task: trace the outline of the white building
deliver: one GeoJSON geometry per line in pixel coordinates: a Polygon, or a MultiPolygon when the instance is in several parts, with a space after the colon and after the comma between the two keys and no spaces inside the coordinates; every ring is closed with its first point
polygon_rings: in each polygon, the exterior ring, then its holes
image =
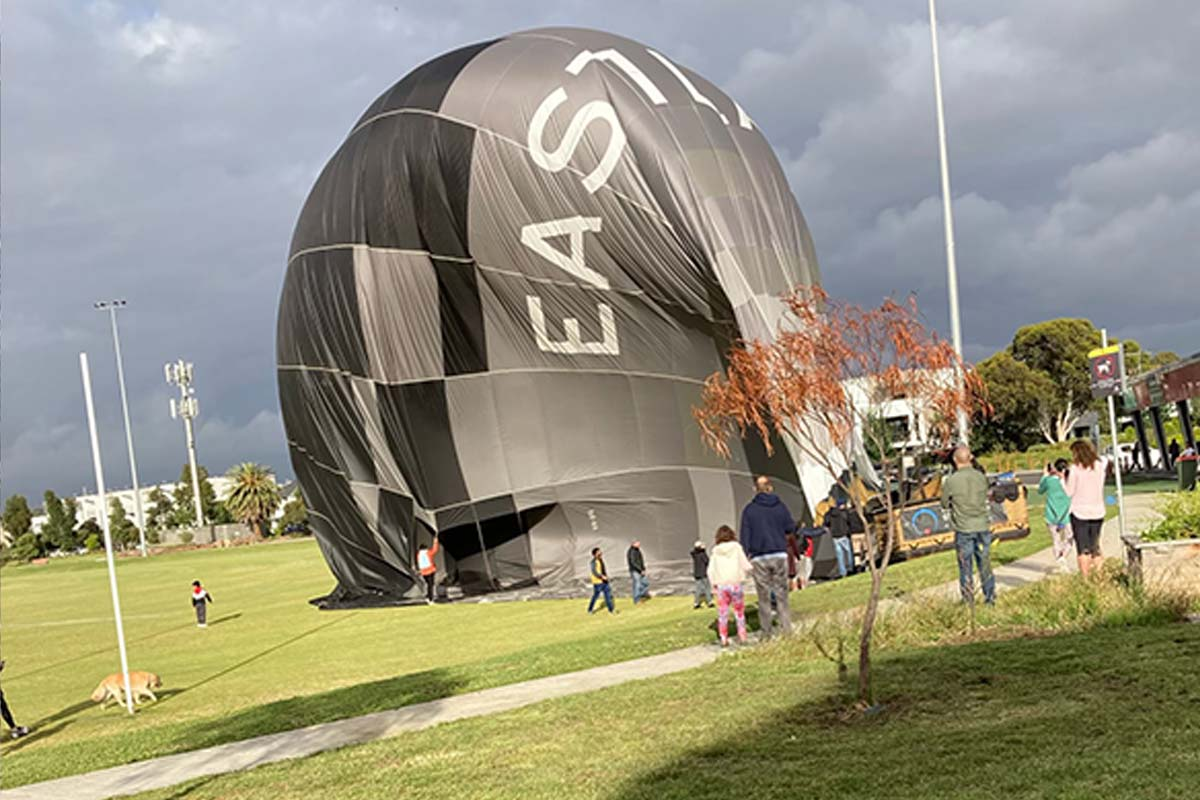
{"type": "MultiPolygon", "coordinates": [[[[102,508],[99,495],[94,493],[76,496],[75,500],[78,508],[77,518],[80,523],[90,518],[101,521],[103,514],[107,514],[107,508],[102,508]]],[[[108,489],[106,493],[108,504],[115,497],[120,501],[131,521],[136,521],[136,512],[133,488],[108,489]]],[[[144,511],[148,516],[153,502],[150,496],[156,489],[161,490],[169,499],[173,498],[177,483],[172,482],[140,487],[140,492],[144,511]]],[[[223,475],[215,475],[208,478],[218,500],[225,500],[233,487],[233,480],[223,475]]],[[[37,517],[34,522],[34,529],[39,530],[38,520],[44,521],[44,517],[37,517]]],[[[273,473],[270,478],[281,486],[281,495],[285,487],[279,484],[273,473]]]]}

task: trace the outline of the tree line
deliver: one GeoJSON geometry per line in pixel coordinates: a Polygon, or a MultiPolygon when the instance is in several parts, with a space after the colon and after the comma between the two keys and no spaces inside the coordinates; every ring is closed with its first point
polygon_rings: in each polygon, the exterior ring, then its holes
{"type": "MultiPolygon", "coordinates": [[[[1079,420],[1090,411],[1104,411],[1103,401],[1094,400],[1091,395],[1088,352],[1101,346],[1101,333],[1088,319],[1060,318],[1025,326],[1017,330],[1008,346],[977,364],[976,369],[986,388],[990,414],[977,418],[972,425],[972,445],[978,451],[1023,451],[1038,443],[1058,444],[1067,441],[1079,420]]],[[[1179,356],[1169,351],[1151,353],[1133,339],[1123,341],[1127,374],[1134,375],[1177,361],[1179,356]]]]}
{"type": "MultiPolygon", "coordinates": [[[[197,468],[201,506],[207,524],[243,523],[247,525],[256,539],[270,535],[269,523],[282,503],[284,512],[273,531],[277,535],[309,532],[307,512],[299,490],[285,501],[269,470],[259,464],[243,463],[231,468],[226,475],[234,482],[227,497],[219,499],[204,466],[197,468]]],[[[52,489],[43,494],[42,513],[47,517],[41,529],[35,532],[32,524],[35,514],[24,495],[14,494],[6,499],[0,523],[11,539],[2,556],[4,560],[31,560],[58,551],[96,550],[103,546],[103,530],[96,518],[90,517],[80,522],[78,504],[73,497],[60,498],[52,489]]],[[[144,510],[147,541],[152,544],[160,543],[164,531],[195,526],[194,494],[189,466],[184,464],[178,481],[170,494],[157,486],[146,495],[144,510]]],[[[110,495],[108,513],[109,528],[115,548],[126,549],[138,546],[141,532],[118,498],[110,495]]]]}

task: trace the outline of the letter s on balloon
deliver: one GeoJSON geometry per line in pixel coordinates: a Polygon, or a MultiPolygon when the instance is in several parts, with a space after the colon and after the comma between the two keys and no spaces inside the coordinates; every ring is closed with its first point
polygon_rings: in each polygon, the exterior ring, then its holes
{"type": "Polygon", "coordinates": [[[627,141],[625,133],[611,104],[602,100],[594,100],[581,107],[572,118],[557,148],[551,151],[546,150],[543,143],[544,132],[553,112],[568,99],[565,88],[558,87],[545,98],[535,111],[530,121],[527,137],[529,151],[535,163],[540,167],[550,172],[558,172],[565,168],[579,146],[589,125],[598,120],[607,123],[610,129],[610,137],[605,151],[598,164],[584,177],[582,184],[592,194],[605,185],[619,160],[627,141]]]}

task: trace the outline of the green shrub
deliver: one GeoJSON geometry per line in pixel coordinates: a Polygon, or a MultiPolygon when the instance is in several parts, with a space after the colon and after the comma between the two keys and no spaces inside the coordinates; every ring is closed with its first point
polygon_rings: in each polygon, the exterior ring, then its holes
{"type": "Polygon", "coordinates": [[[94,533],[87,536],[84,542],[84,546],[89,552],[93,552],[102,548],[101,537],[94,533]]]}
{"type": "Polygon", "coordinates": [[[1163,514],[1163,519],[1141,534],[1142,541],[1161,541],[1200,538],[1200,491],[1186,491],[1169,494],[1160,499],[1157,504],[1157,510],[1163,514]]]}
{"type": "Polygon", "coordinates": [[[186,545],[192,543],[194,539],[194,533],[191,531],[185,531],[180,534],[180,539],[182,543],[186,545]]]}

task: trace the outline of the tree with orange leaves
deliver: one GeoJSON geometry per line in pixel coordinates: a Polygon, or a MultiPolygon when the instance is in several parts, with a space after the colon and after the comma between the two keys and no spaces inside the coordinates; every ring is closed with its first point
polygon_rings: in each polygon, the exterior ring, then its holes
{"type": "Polygon", "coordinates": [[[981,380],[956,355],[951,345],[929,330],[921,320],[915,302],[900,303],[887,299],[876,309],[831,300],[820,287],[802,287],[783,297],[786,311],[774,342],[741,341],[730,351],[726,371],[707,378],[700,407],[692,409],[706,445],[728,458],[730,437],[759,436],[770,452],[773,434],[784,440],[795,458],[820,467],[843,492],[858,499],[853,505],[865,531],[866,561],[871,581],[860,634],[858,688],[860,702],[871,702],[871,642],[883,581],[898,536],[900,517],[895,498],[886,490],[879,493],[887,522],[873,526],[851,473],[864,444],[880,454],[885,478],[899,467],[887,426],[876,424],[888,402],[902,398],[927,425],[926,440],[933,444],[950,444],[959,418],[986,410],[981,380]]]}

